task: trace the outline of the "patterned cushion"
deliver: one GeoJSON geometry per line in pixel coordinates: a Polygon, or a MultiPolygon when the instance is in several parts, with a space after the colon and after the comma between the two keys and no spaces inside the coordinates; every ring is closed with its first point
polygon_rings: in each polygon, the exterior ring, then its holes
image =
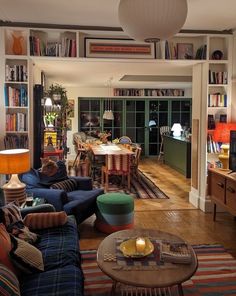
{"type": "Polygon", "coordinates": [[[6,205],[1,208],[0,209],[0,223],[4,223],[6,227],[7,226],[20,220],[22,220],[21,213],[20,214],[20,209],[16,203],[14,202],[12,202],[6,205]]]}
{"type": "Polygon", "coordinates": [[[6,230],[5,226],[1,223],[0,226],[0,262],[2,263],[9,268],[12,272],[16,273],[16,271],[9,257],[9,254],[11,250],[11,241],[10,236],[6,230]]]}
{"type": "Polygon", "coordinates": [[[0,294],[3,295],[20,296],[20,292],[19,283],[17,278],[14,273],[9,270],[5,265],[0,264],[0,294]]]}
{"type": "Polygon", "coordinates": [[[38,240],[39,236],[35,233],[31,232],[28,227],[24,225],[23,221],[18,221],[16,222],[11,224],[7,226],[7,231],[10,233],[14,236],[26,241],[27,242],[31,244],[33,244],[38,240]]]}
{"type": "Polygon", "coordinates": [[[69,192],[73,191],[77,189],[77,183],[75,179],[69,179],[56,183],[54,183],[50,188],[54,189],[58,189],[63,190],[67,192],[69,192]]]}
{"type": "Polygon", "coordinates": [[[35,247],[28,243],[23,240],[11,236],[11,241],[13,245],[13,247],[9,254],[11,259],[16,267],[17,268],[21,271],[28,274],[41,271],[44,271],[44,265],[41,251],[39,250],[35,247]]]}
{"type": "Polygon", "coordinates": [[[42,229],[47,228],[60,226],[64,225],[67,221],[67,219],[68,219],[66,214],[63,210],[62,212],[55,212],[37,213],[33,213],[26,215],[26,217],[24,219],[24,224],[30,228],[31,229],[42,229]]]}

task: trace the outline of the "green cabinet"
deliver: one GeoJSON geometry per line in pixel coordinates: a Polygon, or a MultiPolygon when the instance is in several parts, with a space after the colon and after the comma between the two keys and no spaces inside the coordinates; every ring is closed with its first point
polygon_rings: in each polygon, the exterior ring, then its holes
{"type": "Polygon", "coordinates": [[[164,136],[163,135],[164,159],[164,163],[168,165],[184,175],[185,175],[186,178],[191,178],[191,142],[188,140],[180,137],[164,136]]]}

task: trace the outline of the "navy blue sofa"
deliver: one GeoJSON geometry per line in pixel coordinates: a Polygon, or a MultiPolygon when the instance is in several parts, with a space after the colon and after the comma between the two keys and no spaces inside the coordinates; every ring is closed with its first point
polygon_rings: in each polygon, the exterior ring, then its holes
{"type": "Polygon", "coordinates": [[[21,293],[22,296],[63,296],[67,295],[74,296],[83,296],[84,279],[81,267],[81,262],[79,246],[79,240],[76,222],[72,217],[68,217],[68,222],[63,226],[44,229],[36,232],[40,234],[40,241],[34,245],[42,252],[44,263],[44,272],[23,275],[19,278],[21,293]]]}
{"type": "Polygon", "coordinates": [[[58,164],[59,169],[57,173],[52,177],[48,177],[40,173],[40,171],[35,169],[31,169],[30,171],[20,175],[21,181],[26,184],[26,192],[30,192],[33,193],[34,198],[37,197],[45,199],[47,203],[52,204],[57,211],[65,211],[69,215],[74,215],[78,224],[82,222],[90,216],[95,213],[96,209],[96,202],[97,196],[104,193],[103,189],[93,189],[92,179],[89,177],[68,177],[67,174],[65,165],[61,160],[56,164],[58,164]],[[69,178],[72,178],[76,180],[77,184],[76,190],[71,192],[67,192],[63,190],[56,189],[52,189],[49,187],[53,184],[69,178]]]}

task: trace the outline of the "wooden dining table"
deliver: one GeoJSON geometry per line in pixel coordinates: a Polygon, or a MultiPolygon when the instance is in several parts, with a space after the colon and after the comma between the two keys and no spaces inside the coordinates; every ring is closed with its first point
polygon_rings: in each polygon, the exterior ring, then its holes
{"type": "Polygon", "coordinates": [[[132,155],[134,152],[126,147],[125,145],[121,144],[116,144],[110,143],[112,144],[107,143],[109,144],[90,144],[89,147],[92,151],[95,156],[115,155],[126,154],[132,155]]]}

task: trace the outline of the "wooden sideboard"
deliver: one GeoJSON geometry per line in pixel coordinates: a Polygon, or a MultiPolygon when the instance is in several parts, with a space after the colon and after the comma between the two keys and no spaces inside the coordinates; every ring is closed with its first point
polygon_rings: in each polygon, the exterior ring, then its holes
{"type": "Polygon", "coordinates": [[[227,211],[233,215],[236,216],[236,172],[233,172],[233,173],[229,170],[225,171],[220,169],[214,168],[216,169],[210,168],[208,171],[208,186],[210,198],[214,205],[213,214],[213,219],[215,222],[216,216],[216,205],[220,206],[223,209],[227,211]]]}

